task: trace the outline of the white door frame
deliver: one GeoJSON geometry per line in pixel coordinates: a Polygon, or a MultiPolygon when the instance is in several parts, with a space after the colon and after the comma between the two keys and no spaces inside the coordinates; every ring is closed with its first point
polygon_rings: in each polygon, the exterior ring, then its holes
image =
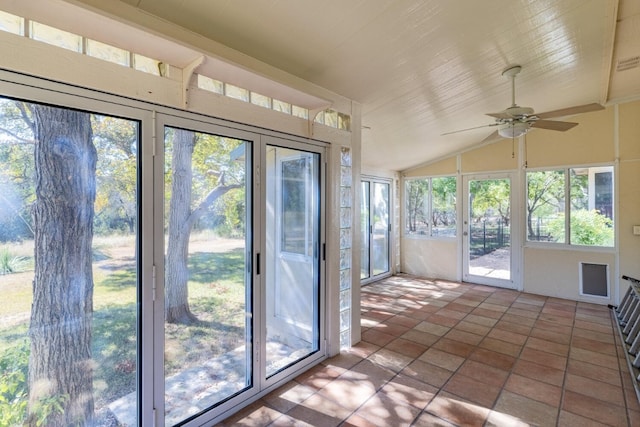
{"type": "Polygon", "coordinates": [[[520,213],[518,198],[519,181],[517,172],[498,172],[496,173],[482,173],[463,175],[462,178],[463,185],[461,233],[460,234],[460,242],[462,261],[462,280],[466,282],[481,284],[505,288],[521,290],[520,270],[521,234],[521,228],[520,213]],[[510,279],[506,279],[470,274],[469,269],[469,252],[470,248],[469,241],[469,215],[470,211],[469,200],[469,182],[476,180],[488,180],[490,179],[509,179],[510,183],[510,279]]]}

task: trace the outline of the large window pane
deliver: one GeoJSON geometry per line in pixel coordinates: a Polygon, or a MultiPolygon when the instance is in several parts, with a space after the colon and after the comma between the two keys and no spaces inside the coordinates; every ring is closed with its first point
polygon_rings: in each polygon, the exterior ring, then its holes
{"type": "Polygon", "coordinates": [[[575,168],[570,170],[571,205],[570,220],[570,242],[575,245],[598,246],[613,246],[614,242],[613,213],[613,167],[599,167],[597,168],[575,168]]]}
{"type": "Polygon", "coordinates": [[[137,425],[138,316],[138,162],[139,122],[67,109],[2,99],[0,103],[0,240],[0,287],[3,297],[0,314],[0,364],[3,368],[0,419],[8,425],[22,425],[28,417],[45,425],[108,425],[112,422],[137,425]]]}
{"type": "Polygon", "coordinates": [[[542,241],[564,243],[565,184],[565,174],[563,170],[553,170],[551,171],[536,171],[527,173],[527,240],[532,241],[542,241]]]}
{"type": "Polygon", "coordinates": [[[456,224],[457,212],[456,207],[457,177],[452,176],[448,177],[410,179],[405,181],[405,235],[451,237],[456,237],[456,224]]]}
{"type": "Polygon", "coordinates": [[[456,206],[456,177],[441,177],[431,179],[432,187],[431,191],[432,195],[432,209],[431,213],[432,223],[432,236],[441,236],[456,237],[456,219],[457,215],[456,206]]]}
{"type": "Polygon", "coordinates": [[[429,235],[429,199],[429,179],[411,179],[405,181],[405,234],[410,235],[429,235]]]}
{"type": "Polygon", "coordinates": [[[165,281],[165,425],[174,425],[228,399],[251,385],[251,323],[247,315],[251,310],[251,289],[247,266],[248,238],[247,201],[250,185],[246,171],[250,164],[248,143],[241,140],[170,127],[165,129],[165,233],[166,248],[165,281]]]}
{"type": "Polygon", "coordinates": [[[614,246],[613,201],[613,167],[606,167],[585,167],[562,170],[539,171],[527,172],[527,240],[532,241],[543,241],[588,246],[614,246]],[[565,213],[569,210],[569,222],[565,213]],[[569,176],[569,182],[565,179],[569,176]]]}

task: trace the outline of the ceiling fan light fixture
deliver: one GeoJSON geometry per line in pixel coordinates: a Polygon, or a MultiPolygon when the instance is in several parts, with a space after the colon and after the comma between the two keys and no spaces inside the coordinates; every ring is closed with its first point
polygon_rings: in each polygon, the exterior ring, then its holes
{"type": "Polygon", "coordinates": [[[499,135],[504,138],[515,138],[519,137],[524,134],[527,133],[530,128],[530,124],[526,122],[511,122],[513,123],[508,123],[499,127],[498,132],[499,135]]]}

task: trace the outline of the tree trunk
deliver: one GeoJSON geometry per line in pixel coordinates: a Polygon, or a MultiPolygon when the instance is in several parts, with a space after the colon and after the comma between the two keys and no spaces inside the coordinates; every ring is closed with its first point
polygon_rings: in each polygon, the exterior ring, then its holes
{"type": "Polygon", "coordinates": [[[61,404],[62,412],[53,411],[46,420],[45,426],[65,426],[90,423],[94,413],[91,348],[93,300],[92,251],[94,207],[96,188],[95,176],[97,154],[93,144],[90,117],[87,113],[39,105],[33,105],[35,144],[36,198],[33,208],[35,239],[35,270],[30,327],[29,391],[28,424],[35,426],[38,414],[38,403],[44,399],[53,399],[61,404]]]}
{"type": "Polygon", "coordinates": [[[186,130],[174,129],[172,164],[172,186],[169,210],[168,240],[166,261],[165,290],[165,320],[169,323],[190,324],[198,320],[191,311],[188,302],[188,254],[190,234],[195,223],[217,199],[233,189],[241,188],[243,184],[225,184],[224,172],[220,176],[217,186],[210,191],[197,205],[193,210],[191,209],[192,199],[192,160],[196,139],[195,133],[186,130]]]}
{"type": "Polygon", "coordinates": [[[175,129],[173,141],[172,162],[172,179],[171,196],[169,210],[168,241],[166,263],[165,298],[165,320],[170,323],[190,324],[197,320],[190,310],[188,300],[188,248],[191,228],[189,222],[189,217],[191,213],[192,185],[192,159],[195,142],[195,133],[185,130],[175,129]]]}

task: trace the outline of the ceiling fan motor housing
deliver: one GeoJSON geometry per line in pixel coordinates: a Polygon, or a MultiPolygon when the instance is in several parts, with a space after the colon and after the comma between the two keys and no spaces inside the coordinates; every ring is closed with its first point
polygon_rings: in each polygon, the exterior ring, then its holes
{"type": "Polygon", "coordinates": [[[530,107],[522,107],[515,105],[514,106],[507,108],[504,112],[508,115],[514,118],[528,117],[534,114],[534,109],[530,107]]]}

